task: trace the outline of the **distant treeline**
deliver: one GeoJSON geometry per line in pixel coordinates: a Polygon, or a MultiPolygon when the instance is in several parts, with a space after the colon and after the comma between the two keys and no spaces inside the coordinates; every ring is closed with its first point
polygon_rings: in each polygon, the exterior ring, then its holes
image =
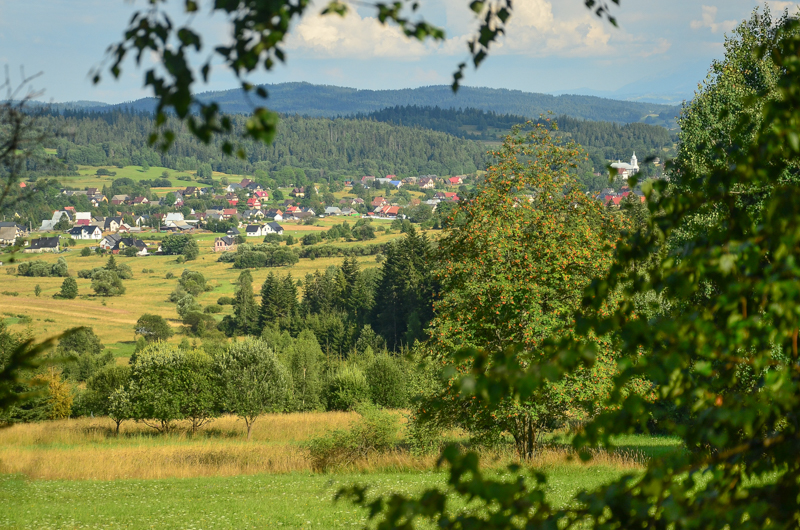
{"type": "MultiPolygon", "coordinates": [[[[203,164],[209,164],[214,171],[232,174],[253,174],[257,171],[274,172],[287,167],[304,169],[309,178],[327,178],[332,174],[360,174],[382,176],[387,174],[408,175],[431,174],[446,175],[471,173],[484,167],[486,147],[441,132],[423,131],[370,120],[309,118],[286,116],[281,119],[277,138],[270,144],[247,142],[243,144],[248,156],[244,160],[222,154],[221,145],[228,137],[215,137],[210,144],[200,143],[177,119],[169,119],[166,125],[176,133],[175,141],[168,153],[162,153],[148,144],[148,138],[153,131],[154,122],[150,114],[129,112],[91,112],[80,110],[67,110],[60,114],[54,113],[44,117],[48,130],[63,131],[45,146],[58,150],[56,155],[68,165],[140,165],[161,166],[180,171],[195,171],[203,164]]],[[[247,117],[235,114],[232,118],[235,135],[241,134],[247,117]]]]}
{"type": "MultiPolygon", "coordinates": [[[[674,147],[677,140],[677,134],[662,127],[641,123],[622,124],[608,121],[592,121],[574,118],[564,114],[553,118],[564,135],[582,146],[592,155],[596,155],[598,166],[602,165],[602,160],[628,159],[635,150],[641,160],[653,153],[661,153],[661,157],[674,155],[674,147]]],[[[357,114],[354,118],[371,120],[444,132],[454,136],[489,141],[501,140],[514,125],[527,122],[527,118],[519,115],[497,113],[474,108],[456,109],[414,106],[390,107],[367,114],[357,114]]]]}

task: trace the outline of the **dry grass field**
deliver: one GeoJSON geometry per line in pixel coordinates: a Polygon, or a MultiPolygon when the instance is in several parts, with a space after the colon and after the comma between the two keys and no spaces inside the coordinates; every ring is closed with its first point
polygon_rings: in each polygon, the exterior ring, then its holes
{"type": "MultiPolygon", "coordinates": [[[[346,428],[359,417],[354,413],[329,412],[321,413],[267,414],[254,424],[251,441],[246,441],[244,423],[233,416],[219,417],[193,437],[187,424],[166,435],[160,434],[140,423],[123,422],[119,436],[115,435],[113,422],[106,418],[85,418],[16,425],[0,430],[0,474],[18,474],[33,479],[58,480],[100,480],[176,478],[247,475],[263,473],[309,473],[312,469],[302,443],[331,430],[346,428]]],[[[639,470],[647,459],[643,449],[627,449],[618,453],[596,452],[590,463],[581,463],[566,444],[558,444],[539,452],[531,465],[542,470],[571,465],[584,468],[603,467],[632,471],[639,470]]],[[[414,457],[402,449],[357,461],[346,470],[352,472],[403,472],[435,469],[436,456],[414,457]]],[[[506,450],[482,451],[482,457],[493,467],[503,467],[514,461],[514,454],[506,450]]],[[[453,431],[448,438],[463,441],[463,435],[453,431]]],[[[674,448],[674,442],[667,440],[662,447],[674,448]]],[[[402,413],[397,411],[403,425],[406,421],[402,413]]]]}
{"type": "MultiPolygon", "coordinates": [[[[117,357],[126,358],[132,353],[135,341],[133,327],[137,319],[144,313],[154,313],[163,316],[177,328],[181,325],[173,303],[168,302],[168,296],[177,284],[177,278],[185,268],[201,272],[215,289],[198,295],[198,302],[204,306],[215,304],[219,296],[231,296],[235,289],[235,282],[241,271],[226,263],[220,263],[212,249],[214,240],[219,234],[201,233],[194,236],[200,245],[201,253],[197,260],[179,264],[174,256],[117,257],[118,262],[132,266],[134,278],[125,281],[126,293],[118,297],[97,297],[91,289],[91,280],[78,278],[79,297],[73,300],[65,300],[52,297],[60,291],[63,278],[50,278],[24,277],[7,274],[5,268],[16,267],[16,263],[8,263],[0,268],[0,318],[4,318],[14,332],[24,331],[41,338],[51,336],[75,326],[91,326],[103,342],[117,357]],[[26,315],[32,320],[28,323],[19,322],[18,315],[26,315]],[[40,286],[41,294],[37,298],[34,292],[36,284],[40,286]],[[172,272],[175,278],[166,279],[167,272],[172,272]]],[[[87,257],[79,256],[83,247],[97,245],[95,241],[78,241],[76,246],[59,254],[17,254],[17,262],[37,259],[52,262],[63,256],[74,278],[79,269],[89,269],[104,265],[108,258],[93,254],[87,257]]],[[[302,279],[306,274],[342,263],[342,258],[321,258],[317,259],[302,259],[292,267],[251,269],[257,296],[261,284],[270,272],[283,276],[291,273],[295,279],[302,279]]],[[[320,231],[342,222],[343,218],[326,218],[319,220],[317,225],[283,223],[287,233],[299,237],[312,231],[320,231]]],[[[396,232],[389,235],[379,231],[379,237],[367,243],[384,243],[402,236],[396,232]]],[[[379,266],[374,255],[357,258],[362,268],[379,266]]],[[[321,245],[351,246],[364,244],[359,242],[321,243],[321,245]]],[[[141,235],[144,239],[161,239],[163,234],[146,232],[141,235]]],[[[231,306],[223,306],[223,312],[215,316],[219,319],[232,311],[231,306]]],[[[174,336],[172,341],[179,342],[183,336],[174,336]]],[[[253,238],[254,242],[260,243],[262,238],[253,238]]]]}

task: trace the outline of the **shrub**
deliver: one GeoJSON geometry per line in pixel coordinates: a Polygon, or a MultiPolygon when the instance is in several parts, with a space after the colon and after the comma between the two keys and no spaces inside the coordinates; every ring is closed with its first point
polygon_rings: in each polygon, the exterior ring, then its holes
{"type": "Polygon", "coordinates": [[[184,270],[179,280],[179,284],[183,287],[185,291],[194,296],[197,296],[206,289],[206,280],[201,273],[184,269],[184,270]]]}
{"type": "Polygon", "coordinates": [[[78,293],[78,286],[76,281],[74,278],[68,277],[62,283],[60,294],[61,297],[67,299],[73,299],[77,297],[78,293]]]}
{"type": "Polygon", "coordinates": [[[265,236],[263,242],[266,243],[279,243],[283,241],[283,237],[279,234],[274,233],[270,233],[265,236]]]}
{"type": "Polygon", "coordinates": [[[6,273],[9,275],[15,275],[17,272],[17,268],[12,266],[10,266],[6,268],[6,273]]]}
{"type": "Polygon", "coordinates": [[[204,311],[205,313],[216,314],[221,312],[223,308],[219,305],[210,305],[206,307],[205,306],[204,311]]]}
{"type": "Polygon", "coordinates": [[[159,315],[149,314],[144,314],[138,319],[134,329],[136,335],[140,335],[148,342],[152,342],[163,341],[173,336],[174,332],[165,319],[159,315]]]}
{"type": "Polygon", "coordinates": [[[35,277],[69,277],[67,262],[62,258],[58,258],[57,263],[53,264],[40,260],[36,260],[20,263],[17,268],[17,271],[20,276],[35,277]]]}
{"type": "Polygon", "coordinates": [[[234,301],[235,300],[231,297],[226,296],[222,296],[218,298],[217,303],[217,304],[222,305],[233,305],[234,301]]]}
{"type": "Polygon", "coordinates": [[[376,404],[388,408],[401,408],[407,406],[407,380],[405,373],[396,359],[386,354],[376,356],[366,369],[366,377],[369,384],[372,401],[376,404]]]}
{"type": "Polygon", "coordinates": [[[172,279],[174,276],[173,272],[167,272],[165,276],[166,279],[172,279]]]}
{"type": "Polygon", "coordinates": [[[176,259],[176,263],[181,264],[185,262],[185,258],[183,255],[179,255],[176,259]]]}
{"type": "Polygon", "coordinates": [[[372,405],[361,405],[357,411],[362,417],[348,430],[335,430],[323,436],[313,439],[305,445],[312,468],[316,471],[323,472],[354,463],[356,460],[366,458],[376,453],[385,453],[391,450],[396,444],[399,425],[397,417],[372,405]]]}
{"type": "Polygon", "coordinates": [[[84,247],[81,249],[80,256],[85,257],[87,257],[91,255],[91,249],[88,247],[84,247]]]}
{"type": "Polygon", "coordinates": [[[102,269],[92,273],[92,288],[98,296],[118,296],[125,293],[125,289],[121,279],[115,271],[111,271],[102,269]]]}
{"type": "Polygon", "coordinates": [[[345,364],[335,371],[333,375],[328,382],[327,389],[327,400],[328,410],[339,410],[344,411],[353,410],[360,405],[370,401],[370,389],[366,377],[363,372],[357,367],[345,364]]]}

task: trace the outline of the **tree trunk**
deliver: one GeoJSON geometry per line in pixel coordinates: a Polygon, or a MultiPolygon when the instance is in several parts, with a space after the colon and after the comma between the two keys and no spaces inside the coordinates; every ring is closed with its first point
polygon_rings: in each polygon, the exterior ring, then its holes
{"type": "Polygon", "coordinates": [[[251,431],[254,420],[250,421],[249,421],[246,419],[245,418],[247,429],[247,441],[249,441],[251,437],[251,431]]]}

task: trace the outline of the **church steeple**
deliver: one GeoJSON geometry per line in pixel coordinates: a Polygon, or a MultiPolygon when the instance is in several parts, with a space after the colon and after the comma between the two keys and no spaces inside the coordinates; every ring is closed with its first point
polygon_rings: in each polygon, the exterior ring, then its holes
{"type": "Polygon", "coordinates": [[[631,160],[630,164],[635,171],[638,171],[639,167],[638,164],[638,160],[634,150],[631,160]]]}

